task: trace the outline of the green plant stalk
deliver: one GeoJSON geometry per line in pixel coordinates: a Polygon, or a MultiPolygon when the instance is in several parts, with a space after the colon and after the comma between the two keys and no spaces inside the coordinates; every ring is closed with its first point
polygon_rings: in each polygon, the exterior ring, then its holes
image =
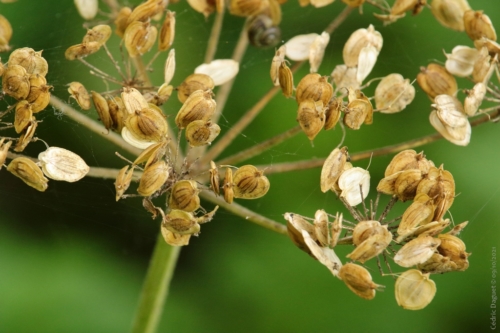
{"type": "Polygon", "coordinates": [[[135,315],[132,328],[132,333],[152,333],[156,332],[162,314],[165,301],[168,295],[170,284],[177,262],[181,247],[176,247],[168,245],[163,238],[163,236],[159,233],[154,250],[143,285],[138,306],[135,315]]]}

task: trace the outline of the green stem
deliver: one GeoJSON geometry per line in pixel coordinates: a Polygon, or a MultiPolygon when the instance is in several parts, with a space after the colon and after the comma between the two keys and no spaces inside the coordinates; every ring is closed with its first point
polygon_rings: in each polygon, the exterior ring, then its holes
{"type": "Polygon", "coordinates": [[[174,247],[167,244],[160,233],[159,233],[151,260],[148,269],[141,293],[139,303],[133,323],[132,330],[133,333],[152,333],[156,332],[161,316],[166,298],[167,298],[170,284],[180,251],[180,247],[174,247]]]}

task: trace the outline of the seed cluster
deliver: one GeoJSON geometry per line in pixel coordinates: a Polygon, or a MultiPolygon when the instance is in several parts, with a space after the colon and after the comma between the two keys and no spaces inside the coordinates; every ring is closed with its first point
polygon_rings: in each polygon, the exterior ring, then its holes
{"type": "Polygon", "coordinates": [[[387,167],[384,178],[378,183],[377,190],[380,194],[392,195],[392,199],[382,214],[376,219],[376,210],[379,199],[367,209],[364,201],[369,190],[369,173],[365,170],[353,167],[349,160],[347,147],[333,151],[324,163],[321,175],[321,188],[323,192],[332,191],[337,195],[349,210],[356,222],[350,222],[337,212],[332,223],[328,221],[328,215],[323,209],[316,212],[312,224],[308,222],[307,218],[294,213],[286,213],[288,233],[292,241],[302,250],[308,253],[328,268],[332,274],[345,282],[349,289],[362,298],[372,299],[381,286],[374,283],[370,274],[365,268],[355,263],[364,264],[375,257],[379,263],[381,256],[391,272],[391,267],[387,261],[391,256],[396,265],[406,268],[416,267],[400,275],[397,280],[395,291],[398,304],[407,309],[416,310],[421,309],[428,305],[434,296],[436,289],[434,282],[428,277],[432,274],[466,270],[469,265],[464,242],[455,236],[468,224],[465,222],[445,231],[451,224],[450,220],[443,218],[453,203],[455,192],[455,184],[452,174],[441,167],[436,168],[433,162],[413,150],[405,150],[396,155],[387,167]],[[387,215],[397,201],[402,201],[413,200],[402,216],[391,221],[386,221],[387,215]],[[353,261],[343,264],[334,251],[334,247],[339,244],[351,244],[355,246],[354,250],[345,257],[353,261]],[[363,202],[363,211],[354,207],[363,202]],[[345,237],[339,238],[343,231],[345,237]]]}

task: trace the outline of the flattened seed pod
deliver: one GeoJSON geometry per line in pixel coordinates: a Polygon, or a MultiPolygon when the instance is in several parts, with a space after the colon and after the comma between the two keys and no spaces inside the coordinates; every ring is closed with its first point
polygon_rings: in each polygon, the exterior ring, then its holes
{"type": "Polygon", "coordinates": [[[84,110],[89,110],[91,106],[90,100],[90,96],[88,92],[84,86],[81,83],[77,82],[70,82],[68,89],[68,93],[69,92],[71,97],[75,99],[80,107],[84,110]]]}
{"type": "Polygon", "coordinates": [[[234,173],[233,180],[234,185],[233,187],[234,193],[234,197],[238,198],[249,199],[256,199],[261,197],[265,195],[268,191],[270,187],[270,183],[267,177],[263,175],[263,171],[258,169],[252,165],[246,165],[241,167],[234,173]]]}
{"type": "Polygon", "coordinates": [[[50,147],[45,151],[40,153],[38,156],[44,174],[51,179],[69,182],[76,182],[85,176],[89,171],[89,167],[80,156],[68,150],[57,147],[50,147]]]}
{"type": "Polygon", "coordinates": [[[429,274],[422,274],[421,271],[414,269],[407,271],[399,276],[395,285],[395,296],[398,304],[404,308],[410,310],[419,310],[427,306],[432,300],[436,292],[435,282],[429,279],[429,274]]]}
{"type": "Polygon", "coordinates": [[[160,189],[167,180],[169,175],[170,168],[166,162],[161,160],[148,166],[141,177],[139,185],[137,192],[142,196],[150,196],[160,189]]]}

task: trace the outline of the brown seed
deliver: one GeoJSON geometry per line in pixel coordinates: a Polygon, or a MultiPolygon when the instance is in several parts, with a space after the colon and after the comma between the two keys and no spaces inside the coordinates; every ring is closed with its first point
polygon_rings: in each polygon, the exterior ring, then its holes
{"type": "Polygon", "coordinates": [[[132,13],[132,9],[128,7],[122,7],[118,13],[118,14],[115,19],[114,23],[116,27],[115,32],[119,37],[123,38],[124,33],[128,25],[128,19],[131,13],[132,13]]]}
{"type": "Polygon", "coordinates": [[[373,108],[370,102],[362,99],[356,99],[348,104],[346,109],[345,114],[343,121],[346,126],[351,129],[356,130],[360,128],[362,124],[366,122],[367,118],[369,120],[373,112],[373,108]]]}
{"type": "Polygon", "coordinates": [[[48,64],[46,60],[41,56],[42,52],[41,51],[37,52],[31,48],[25,47],[18,49],[14,50],[9,57],[8,66],[19,65],[25,68],[28,74],[38,74],[45,77],[48,72],[48,64]]]}
{"type": "Polygon", "coordinates": [[[297,119],[302,129],[311,142],[315,137],[321,130],[325,123],[325,109],[321,100],[316,102],[311,99],[306,99],[300,103],[297,115],[297,119]]]}
{"type": "Polygon", "coordinates": [[[82,41],[82,43],[96,42],[101,46],[106,43],[109,38],[110,37],[112,32],[110,26],[108,25],[98,25],[93,27],[93,28],[88,30],[82,41]]]}
{"type": "Polygon", "coordinates": [[[4,145],[5,138],[1,138],[0,141],[0,170],[1,170],[4,164],[7,157],[8,151],[11,145],[12,145],[12,141],[7,141],[4,145]]]}
{"type": "Polygon", "coordinates": [[[134,170],[134,165],[129,171],[129,166],[127,165],[120,170],[117,176],[116,180],[114,184],[115,185],[116,197],[115,196],[117,202],[118,201],[129,187],[131,182],[134,170]]]}
{"type": "Polygon", "coordinates": [[[247,17],[249,16],[253,16],[263,11],[269,7],[269,0],[230,0],[229,5],[229,11],[232,15],[239,16],[247,17]]]}
{"type": "Polygon", "coordinates": [[[292,96],[294,87],[293,80],[293,75],[290,69],[286,64],[284,60],[279,67],[278,72],[278,81],[280,86],[282,90],[283,95],[287,98],[293,97],[292,96]]]}
{"type": "Polygon", "coordinates": [[[252,165],[246,165],[237,169],[233,176],[233,189],[235,198],[250,199],[256,199],[261,197],[265,195],[268,191],[270,187],[270,183],[267,177],[263,175],[263,171],[258,169],[252,165]]]}
{"type": "Polygon", "coordinates": [[[211,90],[215,87],[213,79],[209,76],[205,74],[196,74],[196,73],[188,76],[181,84],[177,89],[178,91],[178,98],[181,103],[185,103],[188,97],[194,92],[198,90],[206,91],[211,90]]]}
{"type": "Polygon", "coordinates": [[[120,134],[124,126],[124,118],[127,113],[126,112],[125,106],[121,98],[116,96],[106,100],[109,108],[109,113],[112,123],[112,129],[120,134]]]}
{"type": "Polygon", "coordinates": [[[163,141],[153,144],[148,147],[134,160],[133,165],[137,165],[141,164],[145,162],[144,168],[147,168],[148,166],[157,162],[164,157],[165,153],[166,155],[168,140],[163,140],[163,141]]]}
{"type": "MultiPolygon", "coordinates": [[[[281,65],[285,60],[286,48],[285,44],[281,46],[281,47],[277,49],[274,56],[271,64],[270,75],[272,81],[274,86],[278,86],[280,85],[279,78],[279,73],[281,65]]],[[[292,77],[292,82],[293,80],[293,75],[292,77]]]]}
{"type": "Polygon", "coordinates": [[[97,112],[101,121],[106,129],[108,129],[112,128],[113,124],[112,119],[109,112],[109,107],[107,102],[105,98],[100,94],[94,91],[91,91],[92,99],[97,112]]]}
{"type": "Polygon", "coordinates": [[[29,159],[24,157],[19,157],[12,160],[7,167],[7,170],[30,186],[43,193],[47,188],[48,179],[44,177],[42,170],[36,164],[36,163],[29,159]]]}
{"type": "Polygon", "coordinates": [[[198,234],[200,230],[200,225],[196,221],[195,217],[191,213],[176,209],[172,209],[165,217],[162,224],[166,229],[176,234],[183,235],[187,235],[198,234]]]}
{"type": "Polygon", "coordinates": [[[5,52],[10,50],[10,46],[8,45],[12,36],[13,31],[10,22],[2,15],[0,15],[0,52],[5,52]]]}
{"type": "Polygon", "coordinates": [[[83,43],[71,46],[65,52],[65,56],[67,60],[73,60],[86,57],[87,56],[97,52],[100,49],[101,45],[97,42],[89,42],[87,43],[83,43]]]}
{"type": "Polygon", "coordinates": [[[46,78],[38,74],[32,74],[29,79],[30,85],[30,91],[26,99],[27,101],[31,103],[31,107],[34,114],[45,109],[48,105],[50,101],[50,89],[53,87],[48,85],[47,84],[46,78]]]}
{"type": "Polygon", "coordinates": [[[398,15],[402,14],[407,11],[413,11],[414,15],[421,11],[424,6],[426,5],[427,1],[425,0],[396,0],[391,8],[391,12],[389,12],[393,15],[398,15]]]}
{"type": "Polygon", "coordinates": [[[169,202],[169,207],[172,209],[179,209],[186,212],[193,212],[197,210],[200,206],[200,199],[198,195],[200,191],[197,187],[197,183],[192,180],[182,180],[175,183],[171,191],[169,202]]]}
{"type": "Polygon", "coordinates": [[[232,169],[228,167],[229,168],[226,168],[225,176],[223,182],[224,198],[226,202],[230,204],[233,202],[234,197],[234,193],[233,186],[234,188],[232,169]]]}
{"type": "Polygon", "coordinates": [[[444,94],[453,96],[456,92],[458,88],[456,80],[452,75],[448,73],[444,67],[440,65],[431,63],[426,67],[428,68],[421,67],[420,72],[417,76],[417,81],[420,86],[424,91],[432,100],[438,95],[444,94]]]}
{"type": "Polygon", "coordinates": [[[32,119],[30,123],[23,133],[21,135],[14,149],[14,151],[18,152],[22,152],[26,147],[32,140],[36,130],[38,123],[33,116],[32,119]]]}
{"type": "Polygon", "coordinates": [[[165,51],[171,47],[174,41],[175,35],[175,25],[176,21],[175,16],[175,12],[167,10],[165,18],[160,30],[158,47],[159,51],[165,51]]]}
{"type": "Polygon", "coordinates": [[[310,73],[303,77],[300,81],[297,87],[296,92],[296,99],[298,104],[308,99],[312,99],[314,101],[322,101],[323,105],[328,105],[329,102],[333,95],[333,88],[331,84],[327,81],[327,77],[322,76],[316,73],[310,73]]]}
{"type": "Polygon", "coordinates": [[[145,53],[149,51],[155,42],[157,35],[157,28],[149,23],[150,22],[132,21],[127,27],[124,33],[123,40],[130,57],[134,58],[145,53]]]}
{"type": "Polygon", "coordinates": [[[367,261],[377,256],[385,250],[392,240],[392,234],[386,229],[385,233],[372,235],[358,246],[349,254],[346,257],[353,260],[358,261],[363,264],[367,261]]]}
{"type": "Polygon", "coordinates": [[[215,10],[215,6],[213,1],[203,0],[188,0],[188,4],[196,11],[203,14],[206,19],[215,10]]]}
{"type": "Polygon", "coordinates": [[[75,99],[80,107],[84,110],[89,110],[91,106],[90,100],[90,96],[88,92],[84,86],[81,83],[77,82],[72,82],[69,84],[68,93],[69,91],[71,97],[75,99]]]}
{"type": "Polygon", "coordinates": [[[451,206],[454,200],[455,192],[455,183],[452,174],[448,171],[441,168],[432,167],[419,184],[417,188],[417,193],[424,193],[433,199],[437,208],[433,220],[438,222],[441,218],[451,206]]]}
{"type": "Polygon", "coordinates": [[[164,116],[159,109],[157,110],[150,105],[149,108],[136,111],[134,115],[129,115],[125,120],[125,127],[137,138],[144,141],[151,141],[160,142],[167,136],[168,130],[168,125],[164,116]]]}
{"type": "Polygon", "coordinates": [[[341,267],[339,273],[339,277],[347,286],[347,287],[357,295],[365,299],[370,300],[374,298],[376,293],[376,290],[381,288],[383,286],[373,283],[372,278],[370,274],[366,269],[361,266],[351,263],[347,263],[341,267]]]}
{"type": "Polygon", "coordinates": [[[217,195],[221,194],[220,193],[220,184],[218,168],[217,167],[213,161],[210,162],[211,167],[209,171],[210,171],[210,187],[214,192],[217,195]]]}
{"type": "Polygon", "coordinates": [[[161,160],[148,166],[144,171],[141,177],[139,185],[137,191],[139,195],[147,197],[152,195],[161,188],[168,178],[170,170],[170,168],[166,162],[161,160]]]}
{"type": "Polygon", "coordinates": [[[325,113],[325,120],[324,129],[327,130],[334,128],[335,126],[338,122],[342,113],[341,111],[343,107],[343,101],[341,97],[337,98],[336,97],[332,97],[328,105],[327,106],[325,113]]]}
{"type": "Polygon", "coordinates": [[[29,75],[24,67],[17,65],[12,65],[7,68],[4,73],[2,77],[2,87],[4,92],[8,95],[18,100],[26,99],[29,94],[30,90],[29,75]]]}
{"type": "Polygon", "coordinates": [[[334,149],[326,159],[322,167],[320,182],[321,192],[325,193],[333,188],[344,169],[346,162],[350,160],[347,147],[343,147],[340,149],[338,148],[334,149]]]}
{"type": "Polygon", "coordinates": [[[197,120],[202,120],[207,121],[211,118],[215,111],[216,103],[212,96],[212,91],[210,90],[205,91],[201,90],[197,90],[190,95],[185,102],[179,111],[175,119],[176,125],[181,129],[185,128],[190,122],[197,120]]]}
{"type": "Polygon", "coordinates": [[[33,110],[32,112],[31,104],[26,100],[22,100],[16,104],[14,126],[16,133],[20,133],[31,123],[33,115],[33,110]]]}
{"type": "Polygon", "coordinates": [[[311,251],[305,242],[302,232],[304,230],[307,234],[314,235],[315,238],[313,225],[307,222],[304,218],[297,214],[291,213],[285,213],[284,217],[287,221],[287,231],[288,235],[294,244],[300,249],[312,256],[313,256],[311,251]]]}
{"type": "Polygon", "coordinates": [[[127,24],[130,25],[134,21],[140,21],[145,22],[156,15],[162,12],[167,5],[168,1],[164,0],[147,0],[147,1],[137,6],[128,17],[127,24]]]}
{"type": "Polygon", "coordinates": [[[209,121],[207,122],[203,120],[196,120],[189,123],[186,128],[185,136],[191,147],[201,146],[209,144],[217,137],[220,132],[220,127],[216,124],[209,121]]]}
{"type": "Polygon", "coordinates": [[[484,37],[490,40],[496,41],[497,38],[495,30],[492,23],[490,19],[482,10],[476,11],[470,9],[464,12],[464,18],[463,16],[465,30],[468,36],[474,41],[484,37]]]}
{"type": "Polygon", "coordinates": [[[433,162],[426,159],[423,152],[417,153],[416,151],[409,149],[402,151],[395,155],[387,167],[384,176],[387,177],[400,171],[412,169],[418,169],[422,171],[422,173],[427,174],[431,166],[434,166],[433,162]]]}

